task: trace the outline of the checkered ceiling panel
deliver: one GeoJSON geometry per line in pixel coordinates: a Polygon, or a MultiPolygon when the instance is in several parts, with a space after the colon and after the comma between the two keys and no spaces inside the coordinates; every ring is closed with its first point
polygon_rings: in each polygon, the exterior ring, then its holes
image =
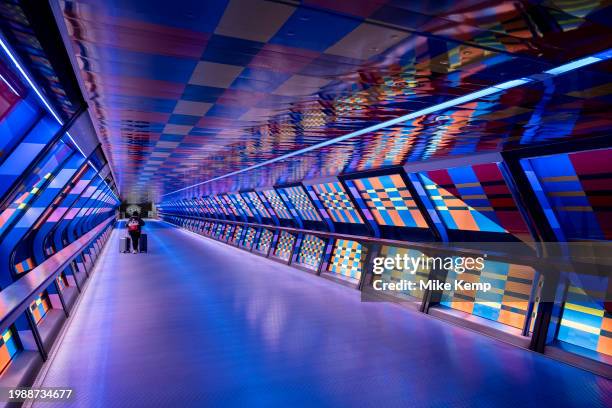
{"type": "MultiPolygon", "coordinates": [[[[409,112],[510,79],[539,72],[574,57],[610,47],[608,9],[596,2],[536,2],[518,7],[515,3],[490,1],[423,2],[310,0],[299,3],[258,0],[163,1],[159,0],[59,1],[98,129],[125,195],[159,200],[163,194],[240,169],[409,112]],[[530,17],[536,11],[555,24],[554,34],[530,17]],[[588,35],[588,44],[580,43],[588,35]]],[[[408,161],[494,150],[556,138],[579,137],[609,127],[611,119],[593,107],[609,98],[609,76],[600,69],[590,75],[575,73],[575,80],[516,89],[371,134],[214,183],[187,194],[220,192],[300,180],[309,175],[315,176],[382,167],[408,161]]]]}

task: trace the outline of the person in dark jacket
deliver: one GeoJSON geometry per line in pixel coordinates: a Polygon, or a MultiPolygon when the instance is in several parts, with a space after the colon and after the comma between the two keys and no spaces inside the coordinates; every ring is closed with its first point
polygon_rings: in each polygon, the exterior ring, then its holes
{"type": "Polygon", "coordinates": [[[135,211],[132,215],[128,220],[126,224],[132,243],[133,253],[138,253],[138,245],[142,230],[142,226],[146,223],[141,219],[139,213],[135,211]]]}

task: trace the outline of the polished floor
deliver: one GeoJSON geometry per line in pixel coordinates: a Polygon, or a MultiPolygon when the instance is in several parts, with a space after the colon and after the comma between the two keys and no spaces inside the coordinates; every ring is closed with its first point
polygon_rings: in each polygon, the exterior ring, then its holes
{"type": "MultiPolygon", "coordinates": [[[[151,220],[146,227],[149,237],[149,254],[118,254],[118,240],[126,232],[116,229],[92,278],[43,380],[42,386],[73,387],[74,400],[61,406],[112,407],[298,406],[455,407],[511,407],[576,406],[600,407],[612,405],[612,382],[581,370],[389,303],[362,303],[358,292],[327,280],[151,220]]],[[[45,401],[40,407],[55,406],[45,401]]]]}

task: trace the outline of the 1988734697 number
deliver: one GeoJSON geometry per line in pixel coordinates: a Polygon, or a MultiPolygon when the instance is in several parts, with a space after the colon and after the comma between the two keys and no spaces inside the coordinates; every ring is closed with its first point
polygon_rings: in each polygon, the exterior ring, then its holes
{"type": "Polygon", "coordinates": [[[71,398],[73,394],[73,389],[68,388],[48,387],[42,388],[4,388],[2,391],[3,401],[16,402],[24,402],[30,400],[64,401],[65,401],[71,398]]]}

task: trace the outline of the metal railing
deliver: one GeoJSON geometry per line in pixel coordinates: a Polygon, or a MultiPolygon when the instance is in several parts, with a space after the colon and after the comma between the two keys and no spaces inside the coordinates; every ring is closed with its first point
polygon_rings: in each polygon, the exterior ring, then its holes
{"type": "Polygon", "coordinates": [[[29,310],[30,305],[41,293],[52,285],[57,277],[76,259],[81,255],[88,252],[93,252],[95,256],[99,255],[101,248],[108,238],[110,229],[115,221],[115,217],[109,217],[94,228],[32,269],[22,278],[3,289],[0,293],[0,328],[3,330],[9,327],[21,316],[26,313],[34,339],[43,360],[47,359],[47,353],[36,324],[33,320],[29,310]]]}

